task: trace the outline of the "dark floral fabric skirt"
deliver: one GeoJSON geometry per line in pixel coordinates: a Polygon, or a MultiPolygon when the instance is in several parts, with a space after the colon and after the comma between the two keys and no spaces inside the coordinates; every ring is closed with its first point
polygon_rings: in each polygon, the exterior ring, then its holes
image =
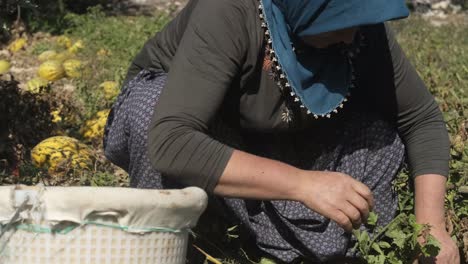
{"type": "MultiPolygon", "coordinates": [[[[404,155],[404,147],[394,127],[373,114],[353,113],[348,116],[338,129],[334,129],[326,138],[315,136],[313,130],[295,132],[293,136],[275,135],[243,135],[242,142],[238,142],[239,136],[233,136],[231,130],[214,125],[212,130],[212,136],[221,141],[254,154],[282,161],[304,169],[337,171],[348,174],[369,186],[373,192],[376,206],[374,210],[379,216],[379,225],[385,225],[394,217],[397,205],[397,194],[393,191],[392,182],[402,163],[404,155]]],[[[352,241],[351,235],[347,233],[335,223],[297,202],[291,201],[259,201],[236,199],[222,199],[224,208],[234,216],[246,229],[255,240],[257,246],[265,253],[282,262],[289,263],[300,258],[316,263],[354,254],[350,249],[352,241]]],[[[108,159],[129,173],[132,187],[143,188],[171,188],[170,184],[165,184],[164,176],[152,167],[147,155],[147,145],[148,129],[152,115],[166,81],[166,74],[151,72],[144,70],[125,86],[113,107],[106,128],[104,141],[105,153],[108,159]]]]}

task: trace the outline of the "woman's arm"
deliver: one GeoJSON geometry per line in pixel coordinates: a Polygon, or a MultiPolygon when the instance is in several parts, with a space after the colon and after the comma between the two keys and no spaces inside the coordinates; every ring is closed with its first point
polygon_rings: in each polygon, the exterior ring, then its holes
{"type": "Polygon", "coordinates": [[[293,200],[301,202],[318,213],[334,221],[346,230],[351,231],[353,227],[358,228],[367,219],[369,212],[373,207],[374,203],[372,194],[369,188],[364,184],[343,173],[326,171],[311,171],[301,170],[281,162],[253,155],[242,151],[235,150],[215,188],[214,193],[222,196],[271,200],[293,200]]]}
{"type": "Polygon", "coordinates": [[[417,221],[421,223],[428,223],[437,228],[445,229],[445,209],[444,205],[446,188],[445,190],[446,177],[435,174],[427,174],[425,175],[421,175],[415,178],[415,212],[417,221]]]}
{"type": "Polygon", "coordinates": [[[187,186],[198,186],[211,193],[224,169],[232,153],[232,148],[215,140],[208,135],[208,127],[222,106],[223,102],[228,91],[243,71],[243,60],[247,56],[250,40],[247,32],[248,10],[242,6],[242,2],[225,0],[199,0],[193,10],[190,18],[171,63],[167,78],[167,82],[162,92],[150,124],[148,138],[148,154],[154,168],[162,173],[167,178],[187,186]]]}
{"type": "Polygon", "coordinates": [[[299,192],[301,185],[306,181],[302,177],[301,170],[285,163],[261,157],[237,150],[234,150],[233,154],[230,159],[214,191],[215,194],[230,197],[237,197],[266,200],[291,200],[300,201],[301,199],[299,192]]]}
{"type": "Polygon", "coordinates": [[[398,128],[407,149],[407,154],[415,184],[415,214],[418,222],[434,226],[431,232],[441,243],[442,249],[437,258],[437,263],[459,263],[458,249],[445,228],[445,210],[444,206],[445,196],[445,184],[449,166],[449,151],[450,145],[444,120],[436,102],[401,49],[390,29],[386,26],[386,35],[394,69],[395,96],[397,111],[397,122],[398,128]]]}
{"type": "MultiPolygon", "coordinates": [[[[442,175],[447,177],[449,172],[450,144],[445,122],[438,105],[422,80],[399,45],[394,34],[387,24],[384,31],[393,66],[394,95],[395,107],[396,121],[399,133],[405,145],[408,161],[411,171],[412,177],[428,174],[435,174],[442,175]]],[[[382,100],[392,100],[389,98],[382,98],[382,100]]]]}

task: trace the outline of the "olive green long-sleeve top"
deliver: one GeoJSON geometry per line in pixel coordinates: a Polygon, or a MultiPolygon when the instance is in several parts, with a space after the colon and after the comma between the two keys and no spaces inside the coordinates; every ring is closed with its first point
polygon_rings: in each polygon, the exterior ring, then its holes
{"type": "MultiPolygon", "coordinates": [[[[198,186],[210,192],[215,187],[233,152],[233,148],[210,137],[207,129],[216,117],[221,116],[232,129],[250,133],[291,133],[312,126],[325,126],[331,122],[340,122],[340,118],[334,117],[326,121],[316,120],[302,111],[291,124],[283,122],[281,116],[286,102],[271,75],[265,55],[264,33],[259,17],[257,0],[192,0],[165,28],[148,41],[134,60],[128,72],[127,81],[143,69],[168,72],[167,82],[156,107],[149,130],[148,153],[154,168],[182,184],[198,186]]],[[[357,86],[352,92],[353,107],[345,105],[344,112],[354,109],[380,114],[395,126],[406,147],[407,157],[413,176],[432,173],[448,176],[449,142],[445,124],[437,104],[402,51],[391,31],[383,24],[360,27],[366,43],[355,63],[357,86]]],[[[317,136],[328,133],[326,128],[317,130],[317,136]]]]}

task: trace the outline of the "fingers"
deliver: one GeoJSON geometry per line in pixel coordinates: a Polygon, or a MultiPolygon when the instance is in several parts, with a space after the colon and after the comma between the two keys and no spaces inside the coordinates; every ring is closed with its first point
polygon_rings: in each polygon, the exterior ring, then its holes
{"type": "Polygon", "coordinates": [[[368,218],[369,212],[373,209],[374,203],[374,199],[371,190],[364,184],[346,174],[335,172],[318,172],[314,171],[314,177],[306,178],[312,181],[310,185],[304,185],[309,187],[310,195],[306,195],[301,201],[307,206],[313,210],[336,222],[342,228],[350,232],[353,228],[359,228],[363,222],[368,218]]]}
{"type": "Polygon", "coordinates": [[[349,232],[351,232],[353,228],[353,225],[348,216],[341,211],[340,210],[336,210],[332,219],[334,221],[346,231],[349,232]]]}
{"type": "Polygon", "coordinates": [[[354,184],[352,186],[355,191],[366,200],[369,205],[370,211],[372,211],[374,207],[374,198],[372,193],[370,189],[364,184],[356,180],[354,184]]]}
{"type": "Polygon", "coordinates": [[[361,224],[361,217],[360,212],[349,203],[347,203],[343,208],[335,210],[332,215],[331,219],[334,221],[347,232],[350,232],[354,229],[352,228],[357,229],[361,224]]]}
{"type": "Polygon", "coordinates": [[[349,232],[353,229],[358,229],[364,221],[365,222],[369,214],[370,207],[366,199],[356,193],[357,194],[352,195],[348,198],[348,202],[343,203],[341,207],[337,211],[335,214],[337,219],[334,219],[337,223],[339,225],[347,231],[349,232]]]}
{"type": "Polygon", "coordinates": [[[368,218],[371,207],[366,199],[364,199],[361,195],[357,194],[353,195],[350,195],[350,197],[348,197],[348,202],[358,210],[359,210],[361,217],[362,222],[365,222],[367,219],[368,218]]]}
{"type": "Polygon", "coordinates": [[[340,211],[346,215],[351,223],[351,226],[352,224],[351,231],[353,228],[355,229],[359,228],[362,222],[361,215],[360,211],[350,203],[348,202],[347,201],[341,209],[340,207],[340,211]]]}

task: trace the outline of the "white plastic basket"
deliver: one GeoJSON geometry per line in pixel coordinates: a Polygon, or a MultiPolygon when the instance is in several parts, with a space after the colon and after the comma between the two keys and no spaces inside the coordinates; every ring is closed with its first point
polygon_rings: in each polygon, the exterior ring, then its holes
{"type": "Polygon", "coordinates": [[[20,230],[14,232],[3,255],[3,263],[34,264],[89,264],[94,263],[125,264],[130,263],[153,264],[174,264],[185,263],[187,243],[187,231],[178,233],[156,232],[141,235],[129,233],[117,229],[99,226],[88,225],[76,229],[67,234],[41,234],[20,230]]]}
{"type": "Polygon", "coordinates": [[[201,190],[193,187],[180,190],[142,190],[117,188],[93,189],[93,194],[108,193],[102,196],[109,200],[110,205],[102,206],[106,204],[105,200],[89,196],[89,187],[70,187],[70,189],[55,187],[43,190],[41,196],[37,193],[5,187],[0,187],[0,221],[2,225],[0,241],[0,263],[5,264],[106,264],[131,263],[148,264],[185,264],[189,228],[194,226],[206,206],[207,200],[206,194],[201,190]],[[66,199],[55,202],[56,197],[76,193],[74,202],[66,199]],[[121,201],[126,195],[131,194],[131,201],[117,202],[111,199],[114,191],[121,201]],[[149,194],[153,199],[132,206],[130,202],[136,202],[141,198],[148,198],[149,194]],[[70,210],[62,208],[69,201],[70,210]],[[9,200],[10,209],[2,200],[9,200]],[[89,204],[90,200],[100,199],[98,202],[89,204]],[[5,192],[12,192],[6,196],[5,192]]]}

